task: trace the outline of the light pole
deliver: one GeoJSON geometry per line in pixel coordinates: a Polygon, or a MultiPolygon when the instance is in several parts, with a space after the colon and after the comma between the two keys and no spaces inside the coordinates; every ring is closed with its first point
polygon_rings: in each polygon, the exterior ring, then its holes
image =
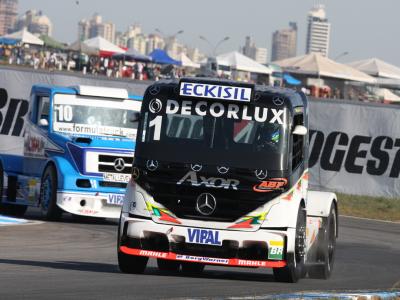
{"type": "Polygon", "coordinates": [[[349,54],[349,52],[345,51],[341,53],[334,58],[334,61],[337,61],[338,59],[343,57],[349,54]]]}
{"type": "MultiPolygon", "coordinates": [[[[181,34],[184,33],[184,30],[180,30],[175,33],[171,35],[167,35],[162,31],[158,28],[156,28],[155,31],[161,34],[162,37],[166,40],[168,40],[168,42],[172,42],[176,37],[176,36],[181,34]]],[[[164,50],[168,49],[167,48],[167,42],[164,48],[165,48],[164,50]]]]}
{"type": "Polygon", "coordinates": [[[215,45],[211,43],[208,39],[203,36],[200,35],[199,38],[207,43],[210,47],[212,51],[211,53],[213,57],[216,57],[216,51],[219,46],[224,42],[230,39],[230,38],[231,37],[227,36],[222,39],[217,43],[215,45]]]}

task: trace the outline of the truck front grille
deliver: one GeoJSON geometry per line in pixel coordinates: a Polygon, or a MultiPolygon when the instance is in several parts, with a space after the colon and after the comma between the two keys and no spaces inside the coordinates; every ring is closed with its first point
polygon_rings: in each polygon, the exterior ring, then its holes
{"type": "Polygon", "coordinates": [[[115,155],[99,155],[99,162],[98,168],[99,172],[118,173],[127,174],[131,174],[132,170],[133,157],[127,157],[115,155]]]}
{"type": "Polygon", "coordinates": [[[163,205],[176,215],[178,218],[209,221],[224,222],[233,222],[242,217],[248,214],[272,199],[278,195],[275,193],[258,193],[242,191],[223,191],[215,189],[198,188],[196,189],[171,185],[164,187],[166,185],[158,184],[157,191],[152,193],[154,197],[155,201],[163,205]],[[210,193],[215,197],[217,205],[215,211],[208,216],[204,216],[196,210],[196,206],[197,198],[203,193],[210,193]]]}

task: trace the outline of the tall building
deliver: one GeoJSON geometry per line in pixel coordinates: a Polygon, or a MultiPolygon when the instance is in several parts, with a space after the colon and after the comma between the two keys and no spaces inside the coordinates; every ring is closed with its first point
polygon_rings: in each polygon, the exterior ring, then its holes
{"type": "Polygon", "coordinates": [[[26,27],[29,32],[38,35],[45,35],[50,36],[52,35],[53,27],[52,23],[49,18],[41,12],[33,9],[26,12],[20,17],[18,19],[16,23],[15,30],[17,31],[21,30],[26,27]]]}
{"type": "Polygon", "coordinates": [[[13,31],[15,26],[16,21],[18,12],[18,0],[0,0],[0,36],[4,35],[13,31]]]}
{"type": "Polygon", "coordinates": [[[144,36],[146,35],[139,33],[141,34],[136,34],[135,36],[128,38],[127,45],[128,48],[132,48],[136,50],[140,53],[142,54],[146,54],[147,44],[147,36],[144,36]]]}
{"type": "Polygon", "coordinates": [[[306,53],[319,53],[324,56],[328,56],[329,49],[330,27],[331,25],[326,17],[325,7],[320,4],[313,7],[310,11],[308,15],[308,24],[306,46],[306,53]]]}
{"type": "Polygon", "coordinates": [[[165,45],[165,41],[164,40],[160,35],[156,34],[149,34],[148,37],[146,48],[146,54],[152,53],[151,52],[155,49],[164,49],[165,45]]]}
{"type": "Polygon", "coordinates": [[[115,39],[115,24],[108,22],[103,22],[102,17],[98,14],[94,14],[90,20],[82,19],[78,24],[78,40],[84,40],[95,37],[100,36],[113,43],[114,43],[115,39]]]}
{"type": "Polygon", "coordinates": [[[257,47],[256,46],[254,60],[261,64],[266,64],[268,59],[268,57],[267,48],[257,47]]]}
{"type": "Polygon", "coordinates": [[[79,41],[83,41],[89,38],[89,33],[90,23],[88,20],[84,19],[82,19],[78,24],[78,39],[79,41]]]}
{"type": "Polygon", "coordinates": [[[186,52],[186,47],[179,43],[177,40],[176,36],[165,37],[165,45],[164,49],[169,55],[170,56],[175,59],[178,59],[180,54],[183,52],[186,52]]]}
{"type": "Polygon", "coordinates": [[[272,39],[272,46],[271,61],[276,61],[296,56],[297,44],[297,25],[294,21],[289,23],[289,28],[285,28],[280,30],[274,31],[272,39]]]}
{"type": "Polygon", "coordinates": [[[243,48],[242,49],[242,53],[246,56],[253,59],[259,63],[264,64],[268,63],[267,62],[267,48],[256,47],[256,45],[252,38],[250,36],[246,36],[245,40],[245,44],[243,48]]]}

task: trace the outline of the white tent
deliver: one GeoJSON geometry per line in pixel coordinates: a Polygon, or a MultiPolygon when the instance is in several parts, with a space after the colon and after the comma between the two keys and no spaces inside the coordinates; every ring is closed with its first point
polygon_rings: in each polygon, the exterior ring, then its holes
{"type": "Polygon", "coordinates": [[[198,68],[196,69],[200,68],[200,64],[193,62],[187,55],[182,52],[177,60],[182,62],[182,66],[185,67],[198,68]]]}
{"type": "Polygon", "coordinates": [[[383,100],[385,101],[394,102],[400,102],[400,97],[392,92],[388,89],[384,88],[379,88],[375,90],[375,94],[383,100]]]}
{"type": "Polygon", "coordinates": [[[374,78],[358,70],[346,65],[338,63],[318,53],[312,53],[306,55],[290,58],[274,62],[273,63],[280,66],[290,73],[293,73],[309,75],[327,77],[355,81],[371,83],[375,82],[374,78]]]}
{"type": "Polygon", "coordinates": [[[103,52],[118,53],[125,53],[125,50],[124,50],[116,45],[103,38],[99,36],[97,36],[97,37],[86,40],[82,42],[78,41],[69,46],[69,49],[77,51],[81,51],[86,53],[89,54],[96,52],[105,51],[103,52]]]}
{"type": "Polygon", "coordinates": [[[25,28],[20,31],[16,32],[4,36],[2,37],[7,38],[19,40],[24,44],[39,45],[43,45],[44,43],[43,41],[28,31],[25,28]]]}
{"type": "Polygon", "coordinates": [[[396,79],[400,79],[400,68],[397,67],[381,60],[376,58],[365,59],[367,60],[356,61],[348,64],[348,65],[372,76],[388,78],[396,79]]]}
{"type": "Polygon", "coordinates": [[[266,74],[272,74],[272,70],[269,68],[242,54],[238,52],[234,51],[235,52],[231,52],[217,56],[217,61],[219,65],[229,66],[233,69],[240,71],[244,71],[248,72],[266,74]]]}

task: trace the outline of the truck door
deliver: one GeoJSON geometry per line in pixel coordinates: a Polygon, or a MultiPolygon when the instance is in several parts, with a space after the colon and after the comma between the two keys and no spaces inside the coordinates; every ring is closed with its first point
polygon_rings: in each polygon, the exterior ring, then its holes
{"type": "Polygon", "coordinates": [[[43,167],[46,162],[45,149],[45,142],[48,135],[49,125],[50,100],[48,95],[42,94],[33,94],[31,100],[32,105],[31,107],[29,121],[26,127],[24,138],[24,174],[28,176],[36,177],[40,178],[43,167]]]}

